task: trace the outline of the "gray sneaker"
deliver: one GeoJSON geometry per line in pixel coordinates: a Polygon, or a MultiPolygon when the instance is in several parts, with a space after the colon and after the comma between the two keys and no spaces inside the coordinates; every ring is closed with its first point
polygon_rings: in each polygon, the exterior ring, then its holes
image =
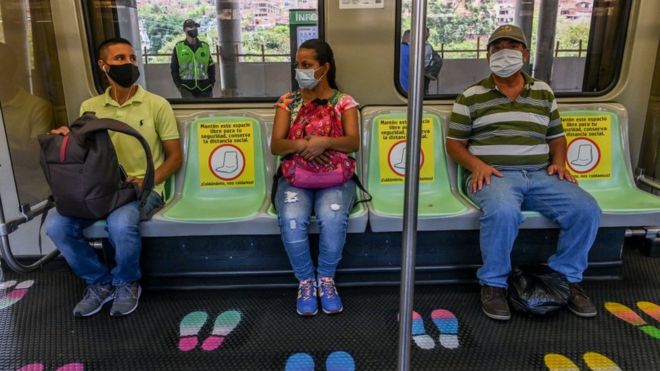
{"type": "Polygon", "coordinates": [[[140,296],[142,291],[140,286],[137,282],[133,282],[117,287],[114,294],[114,301],[110,311],[110,316],[124,316],[131,313],[137,309],[140,296]]]}
{"type": "Polygon", "coordinates": [[[105,304],[113,300],[114,288],[109,284],[104,285],[98,284],[87,285],[85,289],[83,298],[75,307],[72,314],[76,317],[86,317],[91,316],[99,312],[105,304]]]}

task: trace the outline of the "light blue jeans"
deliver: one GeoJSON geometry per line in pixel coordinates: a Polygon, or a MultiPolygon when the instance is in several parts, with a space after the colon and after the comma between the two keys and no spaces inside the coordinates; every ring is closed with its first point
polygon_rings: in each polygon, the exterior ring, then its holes
{"type": "Polygon", "coordinates": [[[310,252],[308,229],[312,212],[314,212],[320,228],[318,267],[317,271],[318,277],[334,277],[337,266],[342,256],[342,252],[345,242],[349,215],[353,205],[356,191],[355,183],[351,180],[339,186],[316,190],[296,188],[288,183],[284,178],[279,178],[275,201],[278,214],[278,219],[283,243],[296,277],[300,281],[314,278],[314,267],[310,252]]]}
{"type": "Polygon", "coordinates": [[[483,190],[473,193],[468,190],[468,196],[482,209],[480,237],[480,243],[483,265],[476,273],[481,285],[503,288],[507,288],[507,278],[511,270],[510,254],[517,236],[519,224],[525,220],[521,210],[537,211],[557,223],[560,227],[559,241],[556,252],[548,260],[549,267],[565,275],[569,282],[576,283],[582,281],[582,275],[588,264],[588,254],[598,231],[601,210],[594,198],[576,184],[561,180],[555,175],[548,175],[546,169],[532,171],[522,170],[502,170],[503,177],[492,176],[490,185],[484,185],[483,190]]]}
{"type": "MultiPolygon", "coordinates": [[[[96,220],[86,219],[64,216],[55,211],[46,224],[47,233],[76,275],[85,280],[87,284],[106,284],[110,283],[114,286],[119,286],[140,280],[141,274],[139,262],[141,251],[141,238],[139,228],[140,217],[139,202],[135,201],[118,208],[108,215],[105,227],[111,243],[114,248],[116,266],[111,270],[100,261],[95,251],[89,244],[83,235],[83,230],[96,222],[96,220]]],[[[162,197],[153,191],[148,198],[144,211],[148,212],[163,205],[162,197]]]]}

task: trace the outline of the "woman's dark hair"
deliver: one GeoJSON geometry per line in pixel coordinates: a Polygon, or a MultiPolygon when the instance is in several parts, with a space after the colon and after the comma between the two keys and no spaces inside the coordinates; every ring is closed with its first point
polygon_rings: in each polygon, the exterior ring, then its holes
{"type": "Polygon", "coordinates": [[[322,40],[318,39],[311,39],[304,42],[300,45],[299,49],[310,49],[315,51],[316,56],[316,60],[322,65],[326,63],[330,63],[330,68],[327,73],[327,77],[329,86],[334,89],[338,89],[336,82],[336,70],[334,58],[334,54],[329,44],[322,40]]]}

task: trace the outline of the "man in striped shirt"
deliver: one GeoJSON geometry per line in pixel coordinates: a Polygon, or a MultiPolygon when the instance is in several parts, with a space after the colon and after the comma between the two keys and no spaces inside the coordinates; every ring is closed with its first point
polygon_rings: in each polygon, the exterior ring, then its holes
{"type": "Polygon", "coordinates": [[[456,100],[450,121],[446,144],[448,154],[471,173],[467,180],[467,194],[482,210],[480,240],[483,265],[476,274],[482,286],[481,295],[482,309],[487,316],[499,320],[510,320],[510,312],[506,298],[507,279],[511,269],[510,253],[520,225],[524,219],[521,210],[535,210],[558,223],[561,229],[556,253],[548,261],[549,267],[565,276],[570,285],[569,309],[580,317],[594,317],[597,313],[596,308],[578,284],[587,265],[588,253],[595,239],[599,224],[600,208],[590,195],[577,186],[576,181],[565,169],[566,142],[554,95],[548,84],[532,78],[522,71],[523,64],[529,57],[526,39],[521,29],[512,25],[499,26],[490,37],[488,43],[488,60],[492,75],[465,90],[456,100]]]}

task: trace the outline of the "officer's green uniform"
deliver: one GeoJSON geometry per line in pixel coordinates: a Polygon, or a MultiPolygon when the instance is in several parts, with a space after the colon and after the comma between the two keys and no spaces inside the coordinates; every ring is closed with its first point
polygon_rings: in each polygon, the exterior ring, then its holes
{"type": "Polygon", "coordinates": [[[193,47],[184,40],[176,44],[172,58],[171,69],[172,76],[175,83],[180,89],[184,89],[190,92],[196,97],[210,97],[215,81],[215,68],[209,45],[205,42],[199,40],[193,47]]]}

